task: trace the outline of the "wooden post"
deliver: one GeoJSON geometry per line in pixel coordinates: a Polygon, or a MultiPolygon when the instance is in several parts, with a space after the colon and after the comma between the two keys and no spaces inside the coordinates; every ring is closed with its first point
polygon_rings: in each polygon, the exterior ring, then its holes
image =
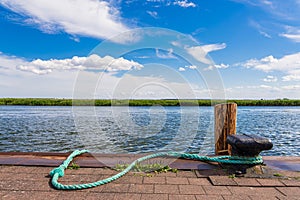
{"type": "Polygon", "coordinates": [[[215,105],[214,111],[215,121],[215,128],[214,126],[215,132],[215,154],[218,155],[230,155],[231,153],[231,147],[227,144],[226,140],[227,136],[232,134],[236,134],[236,126],[237,108],[237,104],[235,103],[229,103],[225,104],[221,104],[215,105]]]}

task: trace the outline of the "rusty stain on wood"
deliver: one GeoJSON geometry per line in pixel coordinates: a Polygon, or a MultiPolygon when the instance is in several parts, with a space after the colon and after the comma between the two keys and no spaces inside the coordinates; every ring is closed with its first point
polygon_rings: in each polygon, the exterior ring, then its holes
{"type": "Polygon", "coordinates": [[[227,144],[226,140],[227,136],[232,134],[236,134],[236,124],[237,108],[237,104],[235,103],[229,103],[225,104],[220,104],[216,105],[214,109],[215,123],[215,154],[218,155],[230,155],[231,153],[231,149],[230,145],[227,144]]]}

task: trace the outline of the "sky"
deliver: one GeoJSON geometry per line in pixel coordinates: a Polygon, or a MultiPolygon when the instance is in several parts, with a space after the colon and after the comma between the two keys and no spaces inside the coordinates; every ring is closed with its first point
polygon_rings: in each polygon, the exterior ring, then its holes
{"type": "Polygon", "coordinates": [[[143,1],[133,0],[26,0],[0,0],[0,97],[92,98],[108,99],[115,98],[147,98],[151,99],[170,98],[185,98],[214,99],[218,98],[235,99],[277,99],[281,98],[300,99],[300,0],[148,0],[143,1]]]}

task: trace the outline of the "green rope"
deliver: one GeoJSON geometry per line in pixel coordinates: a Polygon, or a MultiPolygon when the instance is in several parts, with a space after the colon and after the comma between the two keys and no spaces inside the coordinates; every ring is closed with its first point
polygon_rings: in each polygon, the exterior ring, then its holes
{"type": "Polygon", "coordinates": [[[143,161],[154,158],[159,157],[172,157],[197,160],[208,162],[215,162],[227,164],[243,164],[254,165],[263,163],[262,156],[252,157],[225,156],[210,157],[206,156],[200,156],[197,154],[191,154],[175,152],[157,153],[145,156],[138,159],[134,161],[125,169],[121,172],[108,178],[91,183],[80,184],[68,185],[64,185],[58,182],[59,178],[64,176],[64,171],[69,165],[73,158],[84,153],[90,152],[87,150],[76,150],[71,154],[70,154],[66,160],[58,167],[54,169],[49,173],[52,178],[51,182],[54,188],[62,190],[77,190],[90,188],[106,184],[115,180],[121,177],[127,173],[137,164],[143,161]]]}

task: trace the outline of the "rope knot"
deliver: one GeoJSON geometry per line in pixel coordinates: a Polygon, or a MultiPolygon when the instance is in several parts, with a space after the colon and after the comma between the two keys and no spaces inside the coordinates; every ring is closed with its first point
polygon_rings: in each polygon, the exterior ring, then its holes
{"type": "Polygon", "coordinates": [[[58,167],[54,169],[50,172],[50,176],[52,177],[55,175],[53,174],[57,174],[60,176],[58,177],[63,177],[64,175],[64,168],[61,166],[58,167]]]}

